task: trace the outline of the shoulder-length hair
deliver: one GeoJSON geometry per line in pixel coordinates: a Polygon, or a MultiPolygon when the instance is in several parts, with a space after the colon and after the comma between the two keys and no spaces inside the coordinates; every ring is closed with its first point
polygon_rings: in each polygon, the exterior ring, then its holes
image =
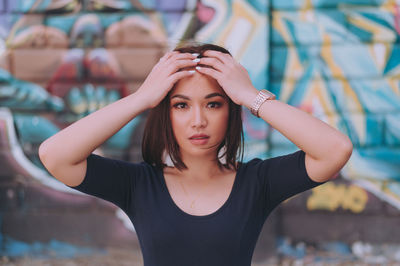
{"type": "MultiPolygon", "coordinates": [[[[157,106],[150,110],[145,126],[142,143],[142,154],[144,161],[161,169],[167,166],[163,160],[164,154],[168,154],[175,167],[180,170],[187,169],[181,158],[179,146],[173,133],[170,116],[170,92],[157,106]]],[[[243,153],[244,137],[242,125],[242,110],[241,106],[236,104],[228,97],[229,105],[229,119],[225,138],[218,147],[216,159],[219,167],[223,166],[228,169],[238,169],[237,159],[243,161],[243,153]],[[224,152],[220,155],[220,150],[225,146],[224,152]],[[225,155],[224,162],[220,161],[225,155]]],[[[199,53],[199,58],[203,57],[203,53],[207,50],[213,50],[228,54],[232,56],[229,51],[222,47],[211,44],[203,44],[197,45],[189,44],[191,45],[178,46],[173,50],[183,53],[199,53]]]]}

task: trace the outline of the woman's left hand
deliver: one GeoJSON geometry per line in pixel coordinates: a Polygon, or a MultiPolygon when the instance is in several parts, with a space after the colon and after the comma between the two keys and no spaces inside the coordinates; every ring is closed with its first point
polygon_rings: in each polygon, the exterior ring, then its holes
{"type": "Polygon", "coordinates": [[[212,50],[208,50],[202,54],[206,57],[200,58],[199,64],[210,66],[211,68],[198,66],[196,69],[200,73],[208,75],[217,80],[219,84],[231,100],[237,104],[249,107],[258,93],[258,91],[253,85],[246,69],[230,55],[220,52],[212,50]]]}

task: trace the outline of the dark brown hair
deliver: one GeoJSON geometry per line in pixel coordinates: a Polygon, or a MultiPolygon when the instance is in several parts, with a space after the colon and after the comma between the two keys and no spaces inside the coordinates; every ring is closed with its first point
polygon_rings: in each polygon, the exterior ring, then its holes
{"type": "MultiPolygon", "coordinates": [[[[187,169],[181,158],[179,147],[172,130],[170,115],[170,92],[155,108],[151,109],[146,122],[142,143],[142,154],[144,161],[161,169],[167,166],[163,161],[163,155],[164,149],[170,157],[175,167],[180,170],[187,169]]],[[[217,162],[220,167],[222,166],[228,169],[238,169],[237,160],[243,161],[243,153],[244,137],[242,125],[242,110],[241,106],[236,104],[228,97],[229,105],[229,119],[225,138],[223,142],[218,146],[217,155],[226,144],[226,149],[224,153],[217,158],[217,162]],[[218,160],[226,155],[226,162],[223,164],[218,160]]],[[[225,48],[211,44],[190,44],[188,45],[178,46],[173,50],[183,53],[199,53],[199,58],[203,57],[203,53],[207,50],[213,50],[232,55],[225,48]]]]}

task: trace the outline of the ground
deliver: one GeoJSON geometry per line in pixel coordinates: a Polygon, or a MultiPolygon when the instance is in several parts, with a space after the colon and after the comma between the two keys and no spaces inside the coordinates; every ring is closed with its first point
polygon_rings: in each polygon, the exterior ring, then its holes
{"type": "MultiPolygon", "coordinates": [[[[322,266],[326,265],[345,266],[353,265],[356,266],[373,265],[400,266],[400,258],[398,258],[399,250],[397,245],[395,251],[396,256],[390,255],[386,252],[378,252],[382,254],[364,254],[364,257],[358,257],[353,254],[341,252],[330,252],[312,249],[306,245],[304,255],[298,256],[299,257],[283,255],[270,258],[268,261],[257,262],[253,262],[251,266],[292,266],[309,265],[322,266]]],[[[113,247],[104,248],[104,254],[101,253],[88,256],[84,256],[72,258],[52,258],[48,253],[47,258],[29,257],[21,257],[15,258],[4,256],[0,257],[0,265],[3,266],[143,266],[142,256],[140,250],[136,250],[113,247]]],[[[386,250],[390,248],[389,246],[382,248],[386,250]]],[[[284,253],[289,251],[280,251],[284,253]]]]}

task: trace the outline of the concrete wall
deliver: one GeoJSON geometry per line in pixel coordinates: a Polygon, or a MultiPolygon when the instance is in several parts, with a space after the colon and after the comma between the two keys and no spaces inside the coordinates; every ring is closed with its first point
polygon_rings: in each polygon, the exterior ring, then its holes
{"type": "MultiPolygon", "coordinates": [[[[11,255],[22,254],[38,241],[43,246],[54,241],[63,245],[138,245],[134,229],[123,212],[110,203],[73,191],[49,175],[38,159],[37,150],[41,142],[78,119],[136,90],[162,54],[171,49],[183,39],[222,44],[246,67],[255,86],[271,90],[279,99],[308,112],[348,135],[355,146],[353,155],[336,180],[297,196],[279,207],[266,225],[256,251],[262,258],[267,246],[272,246],[275,238],[281,235],[308,242],[339,241],[350,243],[354,241],[399,242],[400,233],[392,229],[400,217],[400,119],[399,58],[400,6],[395,1],[359,0],[300,0],[270,1],[266,0],[232,1],[223,0],[119,1],[94,0],[46,1],[0,0],[0,231],[1,253],[11,255]]],[[[255,157],[265,158],[289,153],[299,149],[266,123],[244,110],[246,160],[255,157]]],[[[141,161],[140,142],[146,112],[133,120],[100,147],[95,153],[110,157],[132,161],[141,161]]]]}

